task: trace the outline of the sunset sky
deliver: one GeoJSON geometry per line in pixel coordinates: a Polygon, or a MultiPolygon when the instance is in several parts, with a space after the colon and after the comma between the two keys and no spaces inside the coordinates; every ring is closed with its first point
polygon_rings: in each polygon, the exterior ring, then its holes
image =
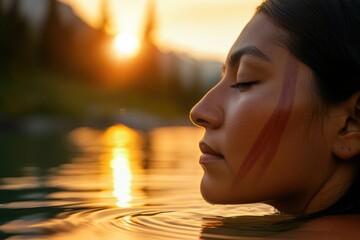
{"type": "MultiPolygon", "coordinates": [[[[260,4],[263,0],[159,0],[155,0],[156,20],[156,28],[155,39],[161,49],[166,50],[172,50],[185,53],[193,57],[203,59],[211,59],[223,61],[229,49],[241,30],[254,13],[256,6],[260,4]]],[[[109,7],[112,23],[112,27],[115,32],[128,32],[140,36],[143,29],[143,24],[146,18],[147,7],[149,4],[149,0],[109,0],[109,7]]],[[[89,23],[94,26],[98,26],[101,10],[101,0],[60,0],[71,5],[77,13],[89,23]]]]}

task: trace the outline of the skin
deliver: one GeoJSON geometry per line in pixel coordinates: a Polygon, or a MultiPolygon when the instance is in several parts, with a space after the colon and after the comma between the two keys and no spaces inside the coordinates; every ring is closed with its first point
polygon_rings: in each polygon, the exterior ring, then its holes
{"type": "Polygon", "coordinates": [[[298,64],[294,61],[290,61],[293,59],[289,59],[285,69],[283,82],[284,83],[279,103],[274,112],[263,127],[255,142],[252,146],[237,174],[236,178],[233,183],[233,187],[249,172],[259,158],[263,155],[263,172],[272,160],[278,149],[281,138],[291,114],[292,106],[294,101],[296,86],[298,71],[298,64]]]}
{"type": "Polygon", "coordinates": [[[335,202],[348,188],[354,175],[353,165],[340,163],[334,159],[334,146],[338,138],[339,131],[343,126],[344,120],[343,107],[330,108],[326,118],[319,111],[319,99],[313,87],[313,75],[311,69],[297,59],[284,47],[279,44],[279,39],[286,34],[274,25],[262,14],[256,14],[244,29],[230,50],[225,66],[223,78],[191,111],[190,116],[194,124],[203,127],[206,131],[200,147],[204,153],[200,159],[204,174],[201,184],[201,191],[204,199],[211,203],[240,203],[265,202],[272,205],[281,211],[294,214],[315,212],[324,208],[335,202]],[[237,89],[230,86],[240,82],[252,82],[237,89]]]}

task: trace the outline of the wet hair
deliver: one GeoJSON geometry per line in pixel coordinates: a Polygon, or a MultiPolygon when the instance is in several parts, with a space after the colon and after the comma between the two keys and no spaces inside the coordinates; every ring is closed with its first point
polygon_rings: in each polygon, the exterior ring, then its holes
{"type": "MultiPolygon", "coordinates": [[[[354,94],[360,90],[360,0],[266,0],[257,8],[257,13],[263,13],[267,18],[289,34],[284,38],[282,44],[298,59],[312,69],[314,76],[314,84],[319,96],[325,106],[328,106],[340,103],[348,99],[354,94]]],[[[358,173],[355,178],[352,185],[348,191],[339,201],[329,208],[321,212],[321,214],[360,213],[360,173],[358,173]]],[[[358,155],[356,160],[360,160],[358,155]]]]}

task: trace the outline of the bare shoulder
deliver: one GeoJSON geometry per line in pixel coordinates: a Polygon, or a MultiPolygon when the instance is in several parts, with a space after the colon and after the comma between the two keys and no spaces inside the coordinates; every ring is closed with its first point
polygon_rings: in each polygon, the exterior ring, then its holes
{"type": "Polygon", "coordinates": [[[297,229],[280,235],[276,236],[276,239],[313,239],[320,240],[345,239],[350,240],[355,239],[359,239],[360,233],[360,215],[349,215],[345,216],[328,216],[320,218],[307,222],[297,229]]]}

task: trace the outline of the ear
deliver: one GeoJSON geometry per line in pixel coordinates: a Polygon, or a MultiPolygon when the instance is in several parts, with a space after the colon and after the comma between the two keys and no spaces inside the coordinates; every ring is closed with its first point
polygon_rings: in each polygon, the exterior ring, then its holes
{"type": "Polygon", "coordinates": [[[342,112],[346,113],[341,117],[342,127],[338,132],[335,140],[333,144],[333,151],[334,155],[343,160],[353,159],[355,157],[360,154],[360,92],[356,92],[352,97],[342,104],[341,103],[342,112]]]}

